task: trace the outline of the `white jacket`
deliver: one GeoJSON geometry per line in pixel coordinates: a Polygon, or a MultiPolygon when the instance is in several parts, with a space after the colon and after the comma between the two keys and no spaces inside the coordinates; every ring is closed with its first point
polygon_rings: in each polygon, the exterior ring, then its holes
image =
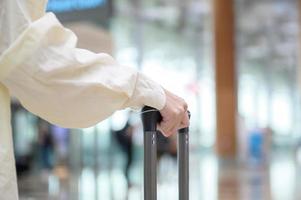
{"type": "Polygon", "coordinates": [[[73,32],[63,27],[53,13],[45,13],[46,0],[0,0],[0,199],[11,200],[18,199],[10,122],[10,102],[9,93],[18,98],[25,108],[37,115],[53,123],[64,127],[75,128],[81,128],[91,126],[111,115],[114,111],[128,107],[137,108],[148,105],[161,110],[165,103],[165,95],[162,87],[134,69],[120,65],[113,58],[106,54],[98,54],[82,49],[76,48],[77,39],[73,32]]]}

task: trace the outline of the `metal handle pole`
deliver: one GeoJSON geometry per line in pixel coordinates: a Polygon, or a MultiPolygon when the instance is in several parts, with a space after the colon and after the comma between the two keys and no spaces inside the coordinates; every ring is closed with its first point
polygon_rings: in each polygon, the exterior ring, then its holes
{"type": "Polygon", "coordinates": [[[144,132],[144,200],[157,200],[157,145],[157,124],[160,120],[161,122],[161,117],[160,113],[153,108],[147,106],[142,109],[143,114],[142,115],[142,120],[144,132]]]}
{"type": "Polygon", "coordinates": [[[188,200],[189,198],[189,128],[184,128],[179,130],[178,137],[178,176],[179,182],[178,184],[179,200],[188,200]]]}

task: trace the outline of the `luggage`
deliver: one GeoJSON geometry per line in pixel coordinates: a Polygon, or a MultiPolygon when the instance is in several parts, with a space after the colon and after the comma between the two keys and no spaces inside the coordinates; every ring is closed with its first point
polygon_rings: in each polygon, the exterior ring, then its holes
{"type": "MultiPolygon", "coordinates": [[[[157,125],[162,119],[159,111],[151,107],[145,106],[142,110],[142,120],[144,132],[144,200],[157,200],[157,175],[156,171],[157,165],[157,125]]],[[[179,196],[179,200],[189,200],[189,128],[187,127],[179,130],[178,139],[178,178],[179,182],[178,185],[179,196]]]]}

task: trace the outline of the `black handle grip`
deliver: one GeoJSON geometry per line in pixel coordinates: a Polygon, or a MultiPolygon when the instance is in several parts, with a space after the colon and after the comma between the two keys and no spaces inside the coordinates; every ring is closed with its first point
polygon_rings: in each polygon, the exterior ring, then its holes
{"type": "Polygon", "coordinates": [[[144,132],[144,200],[157,200],[157,162],[157,143],[157,125],[162,119],[162,118],[158,110],[148,106],[145,106],[142,110],[142,120],[144,132]]]}
{"type": "Polygon", "coordinates": [[[157,109],[148,106],[144,106],[142,110],[142,120],[144,131],[156,131],[157,129],[157,124],[161,122],[162,121],[162,117],[160,113],[157,109]]]}

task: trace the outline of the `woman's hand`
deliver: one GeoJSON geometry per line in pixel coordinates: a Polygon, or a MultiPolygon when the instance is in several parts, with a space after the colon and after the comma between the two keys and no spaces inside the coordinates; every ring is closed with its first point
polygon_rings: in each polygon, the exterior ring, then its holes
{"type": "Polygon", "coordinates": [[[189,126],[189,119],[187,110],[188,108],[187,104],[184,99],[181,98],[166,90],[165,89],[166,99],[166,103],[164,107],[160,112],[162,116],[162,121],[159,125],[159,129],[162,133],[163,134],[168,137],[176,133],[179,129],[184,128],[189,126]]]}

